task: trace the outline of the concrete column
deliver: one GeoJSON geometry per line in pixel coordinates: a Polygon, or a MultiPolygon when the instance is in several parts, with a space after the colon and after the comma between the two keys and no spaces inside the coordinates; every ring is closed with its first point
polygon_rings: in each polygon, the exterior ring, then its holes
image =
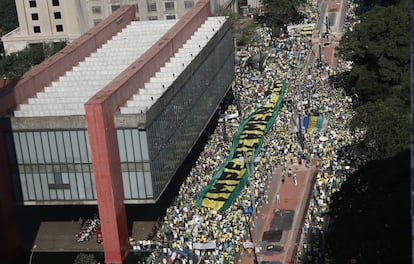
{"type": "Polygon", "coordinates": [[[105,263],[118,264],[123,263],[129,252],[128,231],[125,206],[118,146],[113,114],[104,103],[99,103],[95,104],[85,104],[88,133],[97,195],[99,214],[104,243],[103,242],[104,249],[105,263]]]}

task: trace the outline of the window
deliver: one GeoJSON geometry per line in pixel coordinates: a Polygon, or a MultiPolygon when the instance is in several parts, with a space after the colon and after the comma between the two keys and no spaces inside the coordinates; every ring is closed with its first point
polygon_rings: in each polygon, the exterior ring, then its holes
{"type": "Polygon", "coordinates": [[[63,25],[56,25],[56,31],[59,32],[63,32],[63,25]]]}
{"type": "Polygon", "coordinates": [[[37,13],[33,13],[31,14],[32,20],[39,20],[39,17],[37,13]]]}
{"type": "Polygon", "coordinates": [[[63,178],[63,177],[62,173],[53,173],[54,183],[49,183],[49,188],[52,189],[70,189],[70,184],[64,183],[63,178]]]}
{"type": "Polygon", "coordinates": [[[112,5],[111,7],[112,13],[116,11],[116,10],[120,8],[120,5],[112,5]]]}
{"type": "Polygon", "coordinates": [[[41,31],[40,26],[34,26],[33,29],[34,33],[40,33],[41,31]]]}
{"type": "Polygon", "coordinates": [[[60,6],[60,4],[59,0],[52,0],[52,5],[55,6],[60,6]]]}
{"type": "Polygon", "coordinates": [[[139,5],[138,4],[134,4],[136,14],[137,13],[139,13],[139,5]]]}
{"type": "Polygon", "coordinates": [[[29,6],[32,7],[37,7],[37,4],[35,0],[31,0],[30,2],[29,0],[29,6]]]}
{"type": "Polygon", "coordinates": [[[174,2],[166,2],[164,3],[165,9],[166,10],[173,10],[175,9],[174,2]]]}
{"type": "Polygon", "coordinates": [[[54,183],[57,184],[63,184],[63,178],[61,173],[55,173],[53,174],[54,176],[54,183]]]}
{"type": "Polygon", "coordinates": [[[57,19],[61,19],[62,17],[61,16],[61,12],[54,12],[54,18],[57,19]]]}
{"type": "Polygon", "coordinates": [[[157,10],[156,3],[148,3],[148,7],[146,8],[148,8],[148,12],[156,12],[157,10]]]}
{"type": "Polygon", "coordinates": [[[158,17],[156,16],[150,16],[149,15],[148,20],[158,20],[158,17]]]}
{"type": "Polygon", "coordinates": [[[95,14],[99,14],[103,11],[102,10],[101,6],[92,6],[92,13],[95,14]]]}
{"type": "Polygon", "coordinates": [[[188,0],[184,1],[184,6],[186,9],[191,8],[194,6],[194,1],[192,0],[188,0]]]}
{"type": "Polygon", "coordinates": [[[172,20],[176,19],[176,15],[167,15],[166,18],[166,20],[172,20]]]}

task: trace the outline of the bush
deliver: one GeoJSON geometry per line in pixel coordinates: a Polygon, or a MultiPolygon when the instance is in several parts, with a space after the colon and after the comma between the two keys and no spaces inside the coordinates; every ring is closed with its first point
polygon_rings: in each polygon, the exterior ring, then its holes
{"type": "Polygon", "coordinates": [[[79,253],[76,257],[74,261],[74,264],[96,264],[96,260],[94,255],[93,254],[79,253]]]}

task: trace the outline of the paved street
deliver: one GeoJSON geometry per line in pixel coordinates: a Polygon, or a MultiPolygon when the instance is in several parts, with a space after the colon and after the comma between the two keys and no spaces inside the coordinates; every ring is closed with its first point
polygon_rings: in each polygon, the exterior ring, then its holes
{"type": "MultiPolygon", "coordinates": [[[[269,196],[269,203],[259,209],[257,220],[257,229],[252,229],[252,234],[254,242],[261,246],[262,250],[255,256],[264,261],[279,261],[282,263],[291,263],[291,259],[295,257],[305,210],[313,183],[316,171],[316,167],[311,165],[308,169],[305,165],[299,165],[295,162],[292,166],[292,174],[297,176],[297,185],[294,184],[293,175],[289,178],[285,171],[285,183],[281,182],[282,172],[280,168],[276,169],[274,175],[268,185],[267,191],[269,196]],[[287,226],[288,230],[283,230],[280,240],[276,242],[262,239],[265,232],[273,230],[272,223],[276,222],[282,216],[277,212],[287,212],[290,210],[294,211],[293,219],[285,219],[285,222],[279,223],[279,227],[287,226]],[[267,250],[267,246],[283,246],[283,251],[279,252],[271,250],[267,250]],[[278,203],[276,197],[279,192],[280,198],[280,203],[278,203]]],[[[241,255],[238,263],[246,264],[250,264],[254,263],[255,254],[248,254],[245,250],[241,255]]]]}

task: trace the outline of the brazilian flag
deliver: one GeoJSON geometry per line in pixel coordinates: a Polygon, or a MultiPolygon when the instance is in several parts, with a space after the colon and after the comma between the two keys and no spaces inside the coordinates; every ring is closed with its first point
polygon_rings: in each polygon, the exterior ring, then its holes
{"type": "Polygon", "coordinates": [[[303,126],[307,131],[308,132],[317,131],[321,131],[323,127],[324,123],[324,119],[320,116],[305,116],[303,120],[303,126]]]}

